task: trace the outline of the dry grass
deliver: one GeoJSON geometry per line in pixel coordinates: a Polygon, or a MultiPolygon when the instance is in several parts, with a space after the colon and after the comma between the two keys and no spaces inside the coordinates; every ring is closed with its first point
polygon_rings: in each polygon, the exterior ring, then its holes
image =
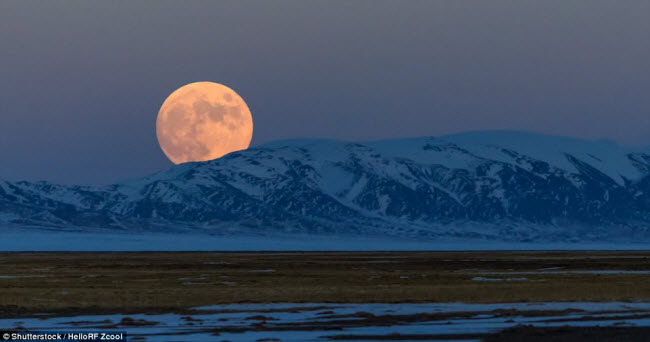
{"type": "Polygon", "coordinates": [[[260,302],[525,302],[550,301],[607,301],[650,300],[650,274],[560,274],[486,275],[480,273],[492,271],[534,271],[542,268],[561,267],[565,270],[650,270],[650,252],[444,252],[396,253],[185,253],[75,254],[0,254],[0,307],[14,306],[31,310],[53,310],[72,307],[85,308],[93,307],[123,309],[154,308],[183,308],[223,303],[260,302]],[[526,277],[525,281],[473,281],[477,275],[491,278],[526,277]]]}

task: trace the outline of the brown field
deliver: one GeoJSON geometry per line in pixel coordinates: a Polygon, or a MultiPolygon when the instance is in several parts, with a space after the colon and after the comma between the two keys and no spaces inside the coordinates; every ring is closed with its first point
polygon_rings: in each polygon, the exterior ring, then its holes
{"type": "Polygon", "coordinates": [[[181,310],[196,306],[227,303],[260,302],[343,302],[351,303],[382,302],[535,302],[558,301],[650,301],[650,274],[592,274],[556,273],[567,271],[602,270],[650,271],[650,252],[590,252],[396,252],[374,253],[85,253],[6,253],[0,255],[0,315],[6,317],[21,312],[49,312],[70,310],[95,311],[152,311],[181,310]],[[529,274],[498,274],[498,272],[533,272],[529,274]],[[478,282],[475,277],[489,278],[478,282]]]}

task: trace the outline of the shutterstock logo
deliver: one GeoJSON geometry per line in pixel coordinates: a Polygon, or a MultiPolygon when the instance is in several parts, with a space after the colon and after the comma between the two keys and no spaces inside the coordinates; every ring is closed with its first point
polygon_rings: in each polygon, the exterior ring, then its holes
{"type": "Polygon", "coordinates": [[[90,341],[102,341],[123,342],[127,340],[126,332],[122,331],[116,332],[115,331],[73,332],[68,331],[62,332],[44,332],[22,331],[0,331],[1,341],[70,341],[68,342],[79,341],[83,342],[90,341]]]}

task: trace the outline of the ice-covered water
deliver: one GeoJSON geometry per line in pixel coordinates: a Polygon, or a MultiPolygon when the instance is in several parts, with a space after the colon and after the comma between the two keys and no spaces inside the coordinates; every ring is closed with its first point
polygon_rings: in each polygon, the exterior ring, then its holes
{"type": "Polygon", "coordinates": [[[0,319],[0,329],[13,329],[20,327],[36,331],[113,329],[127,332],[131,340],[158,341],[242,341],[270,340],[293,341],[325,341],[332,337],[344,335],[383,335],[394,334],[459,335],[492,333],[521,324],[530,324],[538,327],[569,326],[650,326],[650,303],[622,303],[563,302],[559,303],[515,303],[493,304],[440,303],[422,304],[358,304],[302,303],[242,304],[219,305],[195,308],[186,312],[159,314],[58,316],[0,319]],[[141,325],[129,325],[125,323],[136,321],[141,325]]]}

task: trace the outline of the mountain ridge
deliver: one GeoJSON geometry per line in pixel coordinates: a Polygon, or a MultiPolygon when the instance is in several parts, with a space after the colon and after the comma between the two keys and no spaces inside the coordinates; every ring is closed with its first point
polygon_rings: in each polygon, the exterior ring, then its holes
{"type": "Polygon", "coordinates": [[[69,186],[38,182],[0,182],[0,223],[7,226],[27,225],[86,231],[97,229],[123,231],[198,231],[219,234],[250,232],[262,234],[291,233],[402,237],[432,239],[451,237],[509,241],[546,241],[627,239],[631,241],[647,241],[650,215],[650,149],[625,147],[613,143],[508,131],[483,131],[441,136],[353,142],[322,139],[283,140],[232,153],[214,161],[182,164],[142,178],[104,186],[69,186]]]}

